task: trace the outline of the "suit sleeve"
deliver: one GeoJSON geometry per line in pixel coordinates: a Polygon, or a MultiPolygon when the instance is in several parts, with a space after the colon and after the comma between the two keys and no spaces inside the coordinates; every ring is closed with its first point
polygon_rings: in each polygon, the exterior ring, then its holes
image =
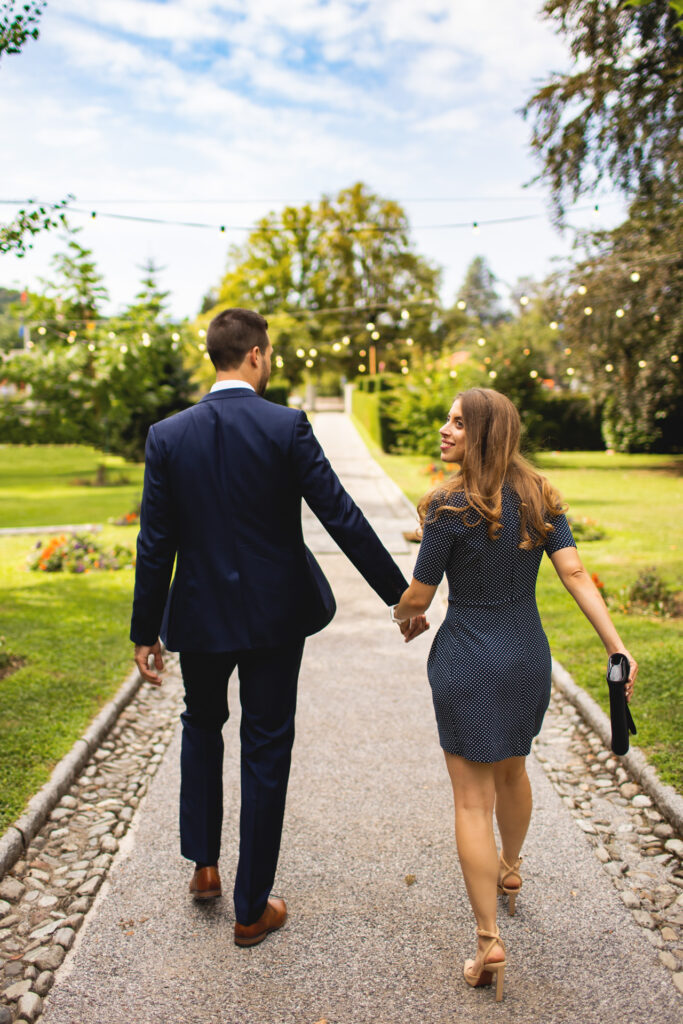
{"type": "Polygon", "coordinates": [[[314,435],[308,419],[302,411],[295,421],[292,443],[294,466],[304,499],[330,535],[384,602],[389,605],[397,603],[408,584],[400,570],[358,507],[343,487],[314,435]]]}
{"type": "Polygon", "coordinates": [[[164,609],[168,594],[177,546],[173,521],[171,515],[171,497],[167,477],[153,427],[150,427],[147,438],[145,456],[145,473],[140,518],[140,530],[137,542],[136,574],[130,637],[137,644],[153,645],[158,638],[164,609]]]}

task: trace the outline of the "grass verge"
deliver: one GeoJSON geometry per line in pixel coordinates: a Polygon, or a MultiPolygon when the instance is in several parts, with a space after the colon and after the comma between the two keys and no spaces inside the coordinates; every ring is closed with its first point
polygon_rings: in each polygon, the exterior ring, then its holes
{"type": "MultiPolygon", "coordinates": [[[[572,517],[593,519],[606,533],[604,539],[578,544],[586,568],[600,577],[609,595],[632,583],[642,569],[655,565],[663,578],[676,589],[683,587],[683,512],[683,457],[595,453],[543,453],[534,457],[537,466],[563,494],[572,517]]],[[[639,662],[639,676],[632,708],[638,731],[636,742],[659,772],[661,778],[683,792],[683,685],[681,677],[681,620],[614,612],[613,619],[624,641],[639,662]]],[[[553,654],[607,712],[609,703],[605,677],[605,658],[601,643],[556,576],[549,559],[544,559],[537,586],[538,604],[553,654]]],[[[430,476],[425,471],[429,458],[412,455],[388,455],[378,450],[360,424],[355,423],[378,463],[415,503],[430,486],[430,476]]]]}
{"type": "MultiPolygon", "coordinates": [[[[3,652],[22,660],[19,667],[0,678],[0,833],[21,814],[28,799],[44,784],[55,764],[72,746],[101,707],[115,694],[132,665],[132,649],[127,640],[134,577],[132,570],[84,574],[29,572],[26,567],[27,557],[40,536],[9,536],[0,538],[0,629],[3,652]]],[[[140,500],[143,466],[127,464],[121,459],[79,446],[0,446],[0,525],[5,527],[100,522],[125,514],[140,500]],[[71,483],[79,479],[94,480],[100,463],[106,463],[109,481],[125,476],[130,483],[100,487],[71,483]]],[[[97,539],[107,548],[119,543],[134,547],[137,528],[105,526],[97,539]]]]}

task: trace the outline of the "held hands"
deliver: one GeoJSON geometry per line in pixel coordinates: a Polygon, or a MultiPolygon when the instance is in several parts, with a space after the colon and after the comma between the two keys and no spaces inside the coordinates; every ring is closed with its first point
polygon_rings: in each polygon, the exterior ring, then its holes
{"type": "Polygon", "coordinates": [[[160,642],[158,638],[154,645],[135,645],[135,662],[144,680],[155,686],[161,686],[162,682],[161,676],[157,673],[163,671],[164,665],[160,642]],[[149,668],[149,660],[150,656],[154,656],[154,664],[156,672],[149,668]]]}
{"type": "Polygon", "coordinates": [[[624,648],[622,653],[624,653],[628,659],[630,668],[629,671],[629,677],[625,686],[625,690],[627,701],[630,702],[634,691],[634,684],[638,671],[638,664],[632,656],[629,651],[624,648]]]}
{"type": "Polygon", "coordinates": [[[406,643],[428,630],[430,625],[425,615],[418,615],[398,623],[401,632],[406,643]]]}

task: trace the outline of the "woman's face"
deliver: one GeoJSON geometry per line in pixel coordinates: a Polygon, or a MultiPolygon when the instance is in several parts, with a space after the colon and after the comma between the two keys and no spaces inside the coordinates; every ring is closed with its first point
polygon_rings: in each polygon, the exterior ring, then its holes
{"type": "Polygon", "coordinates": [[[456,399],[449,413],[446,423],[440,428],[441,444],[440,448],[442,461],[449,463],[460,463],[464,455],[466,442],[466,433],[462,415],[460,399],[456,399]]]}

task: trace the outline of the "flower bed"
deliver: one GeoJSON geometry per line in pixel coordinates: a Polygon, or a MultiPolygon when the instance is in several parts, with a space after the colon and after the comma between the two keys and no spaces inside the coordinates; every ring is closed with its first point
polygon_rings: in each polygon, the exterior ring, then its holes
{"type": "Polygon", "coordinates": [[[135,563],[134,553],[130,548],[118,544],[108,550],[97,543],[92,536],[75,534],[70,536],[65,534],[53,537],[48,542],[38,541],[28,558],[28,567],[31,571],[54,572],[87,573],[93,571],[113,571],[133,567],[135,563]]]}

